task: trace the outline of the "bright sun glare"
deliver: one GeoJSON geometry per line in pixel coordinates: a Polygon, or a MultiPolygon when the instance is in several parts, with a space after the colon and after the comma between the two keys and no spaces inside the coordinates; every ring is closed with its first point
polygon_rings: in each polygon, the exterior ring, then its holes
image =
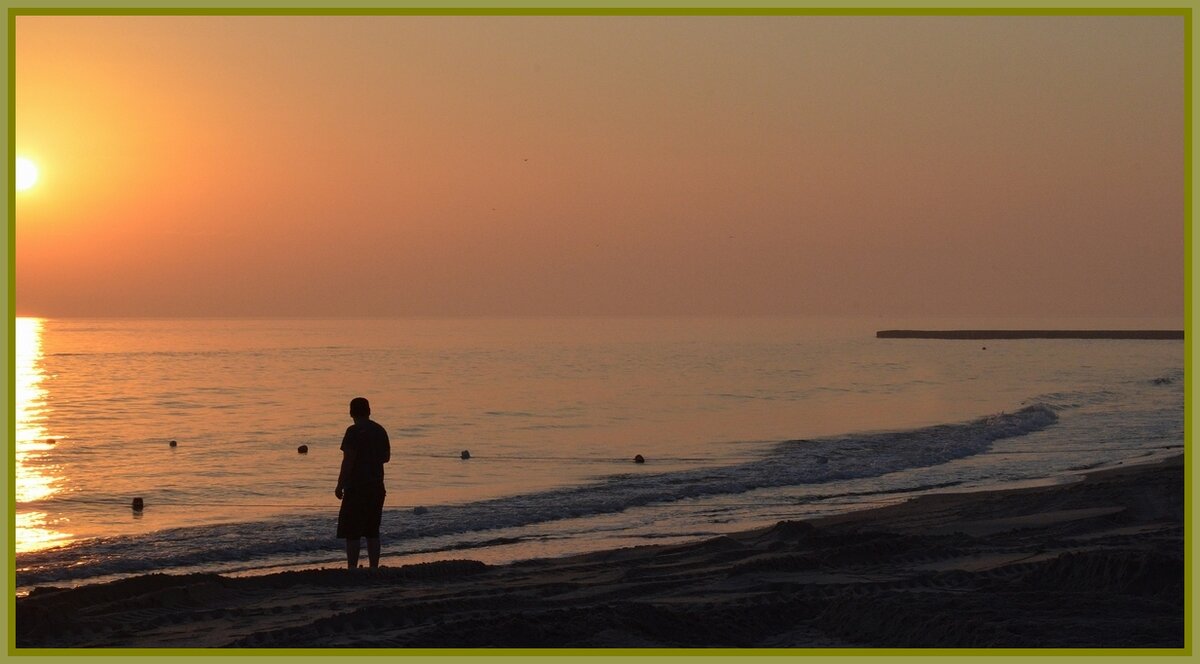
{"type": "Polygon", "coordinates": [[[17,157],[15,165],[15,183],[17,191],[24,191],[33,187],[36,183],[38,179],[38,168],[36,164],[28,158],[22,157],[17,157]]]}

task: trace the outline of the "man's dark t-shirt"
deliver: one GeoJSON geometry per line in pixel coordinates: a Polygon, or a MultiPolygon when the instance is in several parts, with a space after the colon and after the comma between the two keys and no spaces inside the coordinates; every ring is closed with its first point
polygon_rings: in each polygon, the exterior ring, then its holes
{"type": "Polygon", "coordinates": [[[373,421],[368,421],[362,424],[354,424],[347,428],[340,449],[344,451],[354,450],[355,457],[345,482],[346,489],[375,487],[382,488],[384,475],[383,464],[390,460],[390,443],[385,428],[373,421]]]}

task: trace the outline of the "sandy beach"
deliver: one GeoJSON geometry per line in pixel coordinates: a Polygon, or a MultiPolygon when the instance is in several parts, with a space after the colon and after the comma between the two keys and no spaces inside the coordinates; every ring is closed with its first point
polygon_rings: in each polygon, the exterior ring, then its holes
{"type": "Polygon", "coordinates": [[[1161,462],[1099,471],[1074,484],[1000,491],[927,495],[900,505],[805,522],[782,522],[773,527],[684,545],[642,547],[498,566],[461,559],[371,571],[313,570],[235,579],[212,575],[150,575],[75,589],[40,588],[16,602],[16,644],[20,648],[197,647],[299,648],[536,647],[577,648],[735,647],[739,648],[1026,647],[1182,648],[1184,639],[1184,482],[1182,456],[1161,462]]]}

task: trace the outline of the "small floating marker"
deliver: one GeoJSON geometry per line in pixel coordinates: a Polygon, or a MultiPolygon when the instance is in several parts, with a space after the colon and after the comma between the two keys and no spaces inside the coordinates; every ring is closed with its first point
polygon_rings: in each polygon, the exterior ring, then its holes
{"type": "Polygon", "coordinates": [[[143,498],[139,497],[135,497],[132,501],[132,510],[135,512],[139,512],[143,511],[144,507],[144,503],[143,498]]]}
{"type": "Polygon", "coordinates": [[[301,454],[307,454],[308,452],[308,446],[306,445],[300,445],[297,449],[298,453],[301,454]]]}
{"type": "Polygon", "coordinates": [[[45,442],[46,444],[53,445],[57,443],[57,440],[53,439],[46,439],[45,442]]]}
{"type": "Polygon", "coordinates": [[[987,349],[987,347],[985,346],[981,348],[983,349],[982,350],[986,351],[987,349]]]}
{"type": "Polygon", "coordinates": [[[173,448],[176,447],[177,447],[177,442],[176,440],[172,440],[169,442],[169,446],[173,448]]]}
{"type": "Polygon", "coordinates": [[[638,464],[642,464],[645,463],[645,458],[641,455],[639,454],[634,457],[634,462],[638,464]]]}
{"type": "Polygon", "coordinates": [[[428,512],[427,508],[423,506],[417,506],[413,509],[413,513],[419,515],[424,514],[428,512]]]}
{"type": "Polygon", "coordinates": [[[471,454],[470,454],[469,450],[463,450],[460,455],[462,460],[467,460],[471,458],[471,454]]]}

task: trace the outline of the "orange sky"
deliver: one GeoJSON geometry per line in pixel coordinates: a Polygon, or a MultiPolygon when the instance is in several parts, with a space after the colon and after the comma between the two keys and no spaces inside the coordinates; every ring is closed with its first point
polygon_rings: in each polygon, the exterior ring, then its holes
{"type": "Polygon", "coordinates": [[[16,147],[40,167],[39,184],[17,196],[16,305],[19,316],[325,316],[789,314],[822,315],[1183,316],[1184,202],[1183,18],[1177,17],[18,17],[16,37],[16,147]]]}

